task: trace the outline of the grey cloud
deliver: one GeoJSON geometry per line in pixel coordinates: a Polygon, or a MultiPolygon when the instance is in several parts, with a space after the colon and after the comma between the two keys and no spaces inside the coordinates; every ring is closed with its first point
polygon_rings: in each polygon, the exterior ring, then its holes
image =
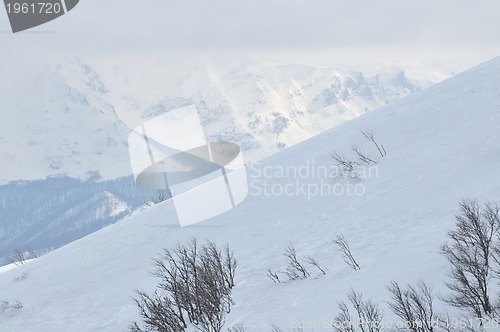
{"type": "MultiPolygon", "coordinates": [[[[97,48],[112,50],[150,49],[235,48],[249,49],[334,47],[350,45],[395,44],[405,42],[426,45],[447,43],[460,44],[496,41],[500,23],[496,16],[500,9],[500,1],[444,0],[440,1],[420,0],[380,0],[376,1],[360,0],[266,0],[239,1],[219,0],[206,1],[198,0],[174,1],[170,0],[86,0],[66,16],[40,29],[55,31],[55,35],[39,36],[35,38],[55,47],[84,49],[97,48]]],[[[7,25],[2,19],[2,29],[7,25]]]]}

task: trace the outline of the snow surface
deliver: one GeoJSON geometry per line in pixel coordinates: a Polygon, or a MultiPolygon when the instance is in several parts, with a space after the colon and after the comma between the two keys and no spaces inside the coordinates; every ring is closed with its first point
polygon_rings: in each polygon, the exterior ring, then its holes
{"type": "MultiPolygon", "coordinates": [[[[391,316],[383,301],[389,297],[385,286],[393,279],[403,284],[423,279],[432,284],[437,292],[445,293],[446,262],[437,249],[446,240],[446,233],[454,224],[454,215],[462,198],[476,198],[482,201],[499,201],[500,183],[497,176],[500,156],[500,57],[397,102],[366,114],[275,155],[249,168],[250,195],[243,204],[223,215],[191,227],[179,228],[172,205],[168,201],[141,212],[22,266],[0,272],[0,298],[22,302],[23,309],[0,309],[0,331],[124,331],[138,315],[132,300],[134,289],[152,290],[156,280],[147,273],[153,269],[151,260],[164,248],[194,237],[230,243],[239,261],[234,298],[236,304],[227,319],[226,328],[241,321],[250,331],[270,331],[272,323],[286,330],[295,322],[318,321],[332,318],[337,311],[336,301],[343,299],[351,287],[380,302],[386,314],[391,316]],[[332,166],[331,150],[348,153],[351,144],[356,144],[377,161],[378,170],[360,182],[311,176],[300,178],[278,176],[282,168],[332,166]],[[310,279],[276,284],[266,277],[266,269],[284,270],[283,250],[292,241],[300,257],[312,256],[328,271],[326,275],[314,274],[310,279]],[[288,184],[317,184],[320,180],[346,188],[362,185],[365,191],[363,195],[303,195],[258,195],[256,191],[272,186],[279,189],[288,184]],[[332,241],[340,233],[344,233],[362,269],[354,272],[343,262],[332,241]],[[362,138],[359,130],[373,129],[377,141],[384,145],[387,155],[381,159],[373,146],[362,138]]],[[[203,203],[199,202],[192,208],[203,208],[203,203]]]]}

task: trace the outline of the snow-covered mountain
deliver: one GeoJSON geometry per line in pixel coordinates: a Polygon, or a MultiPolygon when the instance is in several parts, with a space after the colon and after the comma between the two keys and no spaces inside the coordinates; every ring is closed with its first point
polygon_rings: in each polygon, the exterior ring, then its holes
{"type": "MultiPolygon", "coordinates": [[[[118,117],[112,105],[106,101],[106,89],[99,76],[90,66],[78,61],[69,61],[63,64],[44,64],[29,71],[21,72],[16,76],[15,88],[2,99],[2,121],[0,121],[0,153],[2,161],[0,165],[0,180],[6,181],[17,180],[42,179],[50,175],[58,174],[77,175],[84,178],[86,173],[97,170],[107,177],[116,177],[112,169],[123,169],[123,165],[128,163],[128,157],[125,153],[126,149],[128,129],[118,117]],[[106,155],[106,162],[99,158],[106,155]]],[[[9,79],[8,74],[4,79],[9,79]]]]}
{"type": "Polygon", "coordinates": [[[369,75],[356,71],[304,65],[277,65],[241,57],[227,59],[215,57],[200,58],[173,56],[117,58],[90,58],[84,61],[70,58],[37,61],[22,70],[17,67],[0,78],[5,93],[0,103],[3,118],[0,122],[0,181],[4,183],[14,180],[42,179],[50,175],[63,175],[84,178],[89,171],[98,171],[103,178],[108,179],[131,174],[126,140],[131,129],[150,118],[186,104],[197,104],[207,136],[212,139],[236,142],[245,150],[247,160],[255,161],[353,118],[379,106],[396,100],[432,83],[436,76],[431,76],[426,80],[408,79],[402,69],[392,69],[369,75]]]}
{"type": "Polygon", "coordinates": [[[28,247],[39,253],[44,253],[78,239],[121,219],[153,197],[153,192],[148,190],[142,190],[136,186],[132,176],[104,181],[97,181],[98,174],[94,174],[94,178],[84,180],[65,177],[50,177],[46,179],[33,181],[15,181],[0,187],[0,265],[6,264],[13,251],[17,249],[24,250],[28,247]]]}
{"type": "Polygon", "coordinates": [[[104,59],[93,62],[110,92],[117,114],[132,128],[153,117],[182,106],[196,104],[206,133],[210,139],[237,142],[244,149],[246,160],[256,161],[378,107],[399,99],[435,82],[437,76],[427,73],[416,78],[407,78],[403,68],[385,68],[378,72],[364,73],[360,71],[339,68],[308,65],[277,63],[247,56],[212,55],[208,56],[193,55],[144,56],[104,59]]]}
{"type": "MultiPolygon", "coordinates": [[[[123,331],[139,316],[132,299],[135,289],[153,290],[156,280],[148,273],[153,270],[151,258],[179,242],[183,243],[194,237],[230,244],[239,260],[234,291],[235,306],[227,318],[226,327],[242,322],[248,331],[270,331],[273,324],[285,330],[291,329],[298,322],[309,323],[329,321],[337,311],[337,304],[352,287],[379,302],[384,309],[388,282],[395,280],[404,284],[424,279],[439,293],[447,292],[444,286],[446,275],[445,261],[438,251],[453,223],[461,198],[498,202],[500,186],[496,178],[500,161],[500,57],[491,61],[389,105],[370,112],[248,167],[250,194],[244,203],[227,213],[192,227],[179,228],[171,201],[160,204],[19,267],[4,268],[0,274],[0,297],[14,304],[0,309],[0,329],[7,331],[123,331]],[[285,269],[283,251],[293,241],[299,257],[312,256],[326,271],[325,275],[315,274],[310,279],[274,284],[266,275],[267,269],[285,269]],[[334,178],[321,171],[335,166],[330,154],[333,150],[348,156],[354,143],[378,163],[359,180],[334,178]],[[362,269],[355,271],[344,264],[332,241],[340,233],[345,235],[362,269]],[[388,154],[381,158],[375,147],[360,136],[360,130],[371,130],[388,154]]],[[[204,208],[201,201],[192,208],[204,208]]]]}

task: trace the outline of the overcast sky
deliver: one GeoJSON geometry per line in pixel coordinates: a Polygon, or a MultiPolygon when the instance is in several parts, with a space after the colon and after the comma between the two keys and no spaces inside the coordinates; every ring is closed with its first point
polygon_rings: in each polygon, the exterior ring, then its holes
{"type": "Polygon", "coordinates": [[[31,57],[46,52],[59,54],[155,52],[160,51],[186,50],[199,52],[203,50],[220,51],[240,51],[279,52],[285,55],[308,53],[320,55],[340,52],[346,57],[361,61],[421,61],[449,67],[450,70],[459,70],[491,58],[500,54],[500,1],[494,0],[270,0],[81,0],[79,5],[66,15],[47,24],[19,34],[8,33],[10,29],[5,11],[0,10],[0,41],[2,54],[18,59],[21,54],[31,57]]]}

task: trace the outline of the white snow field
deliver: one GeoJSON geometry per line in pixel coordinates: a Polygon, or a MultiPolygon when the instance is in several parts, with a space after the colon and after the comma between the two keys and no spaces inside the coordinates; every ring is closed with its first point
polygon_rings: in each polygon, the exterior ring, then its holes
{"type": "MultiPolygon", "coordinates": [[[[270,331],[272,323],[286,331],[302,323],[305,331],[332,331],[326,327],[306,328],[333,318],[338,311],[337,304],[351,288],[362,292],[364,297],[379,301],[388,319],[394,319],[384,301],[390,298],[386,286],[392,279],[404,284],[423,279],[432,285],[436,294],[447,294],[445,285],[447,264],[438,249],[446,240],[446,234],[454,225],[459,202],[464,198],[475,198],[482,202],[500,202],[500,57],[488,62],[394,103],[366,114],[277,154],[248,169],[250,192],[246,201],[228,213],[190,227],[180,228],[172,205],[168,201],[137,213],[124,220],[21,266],[0,271],[0,299],[22,303],[22,308],[0,308],[0,331],[125,331],[133,320],[138,320],[138,312],[132,300],[134,289],[153,291],[156,280],[148,274],[153,270],[151,258],[159,254],[163,248],[172,248],[179,240],[182,244],[193,237],[230,244],[239,261],[234,296],[235,305],[227,318],[226,328],[242,322],[248,331],[270,331]],[[334,150],[348,155],[352,144],[356,144],[379,163],[361,181],[318,176],[319,170],[335,165],[329,153],[334,150]],[[324,276],[311,268],[313,276],[304,280],[274,283],[266,276],[266,269],[281,270],[285,269],[284,250],[290,241],[295,245],[299,258],[314,257],[327,272],[324,276]],[[340,233],[345,235],[362,269],[353,271],[344,263],[332,240],[340,233]],[[387,155],[381,158],[374,146],[360,135],[360,130],[373,130],[378,142],[386,148],[387,155]],[[285,188],[288,194],[272,195],[277,193],[285,188]],[[293,170],[301,170],[294,178],[293,170]],[[289,177],[280,172],[287,169],[289,177]]],[[[193,204],[193,209],[203,209],[201,201],[193,204]]]]}

